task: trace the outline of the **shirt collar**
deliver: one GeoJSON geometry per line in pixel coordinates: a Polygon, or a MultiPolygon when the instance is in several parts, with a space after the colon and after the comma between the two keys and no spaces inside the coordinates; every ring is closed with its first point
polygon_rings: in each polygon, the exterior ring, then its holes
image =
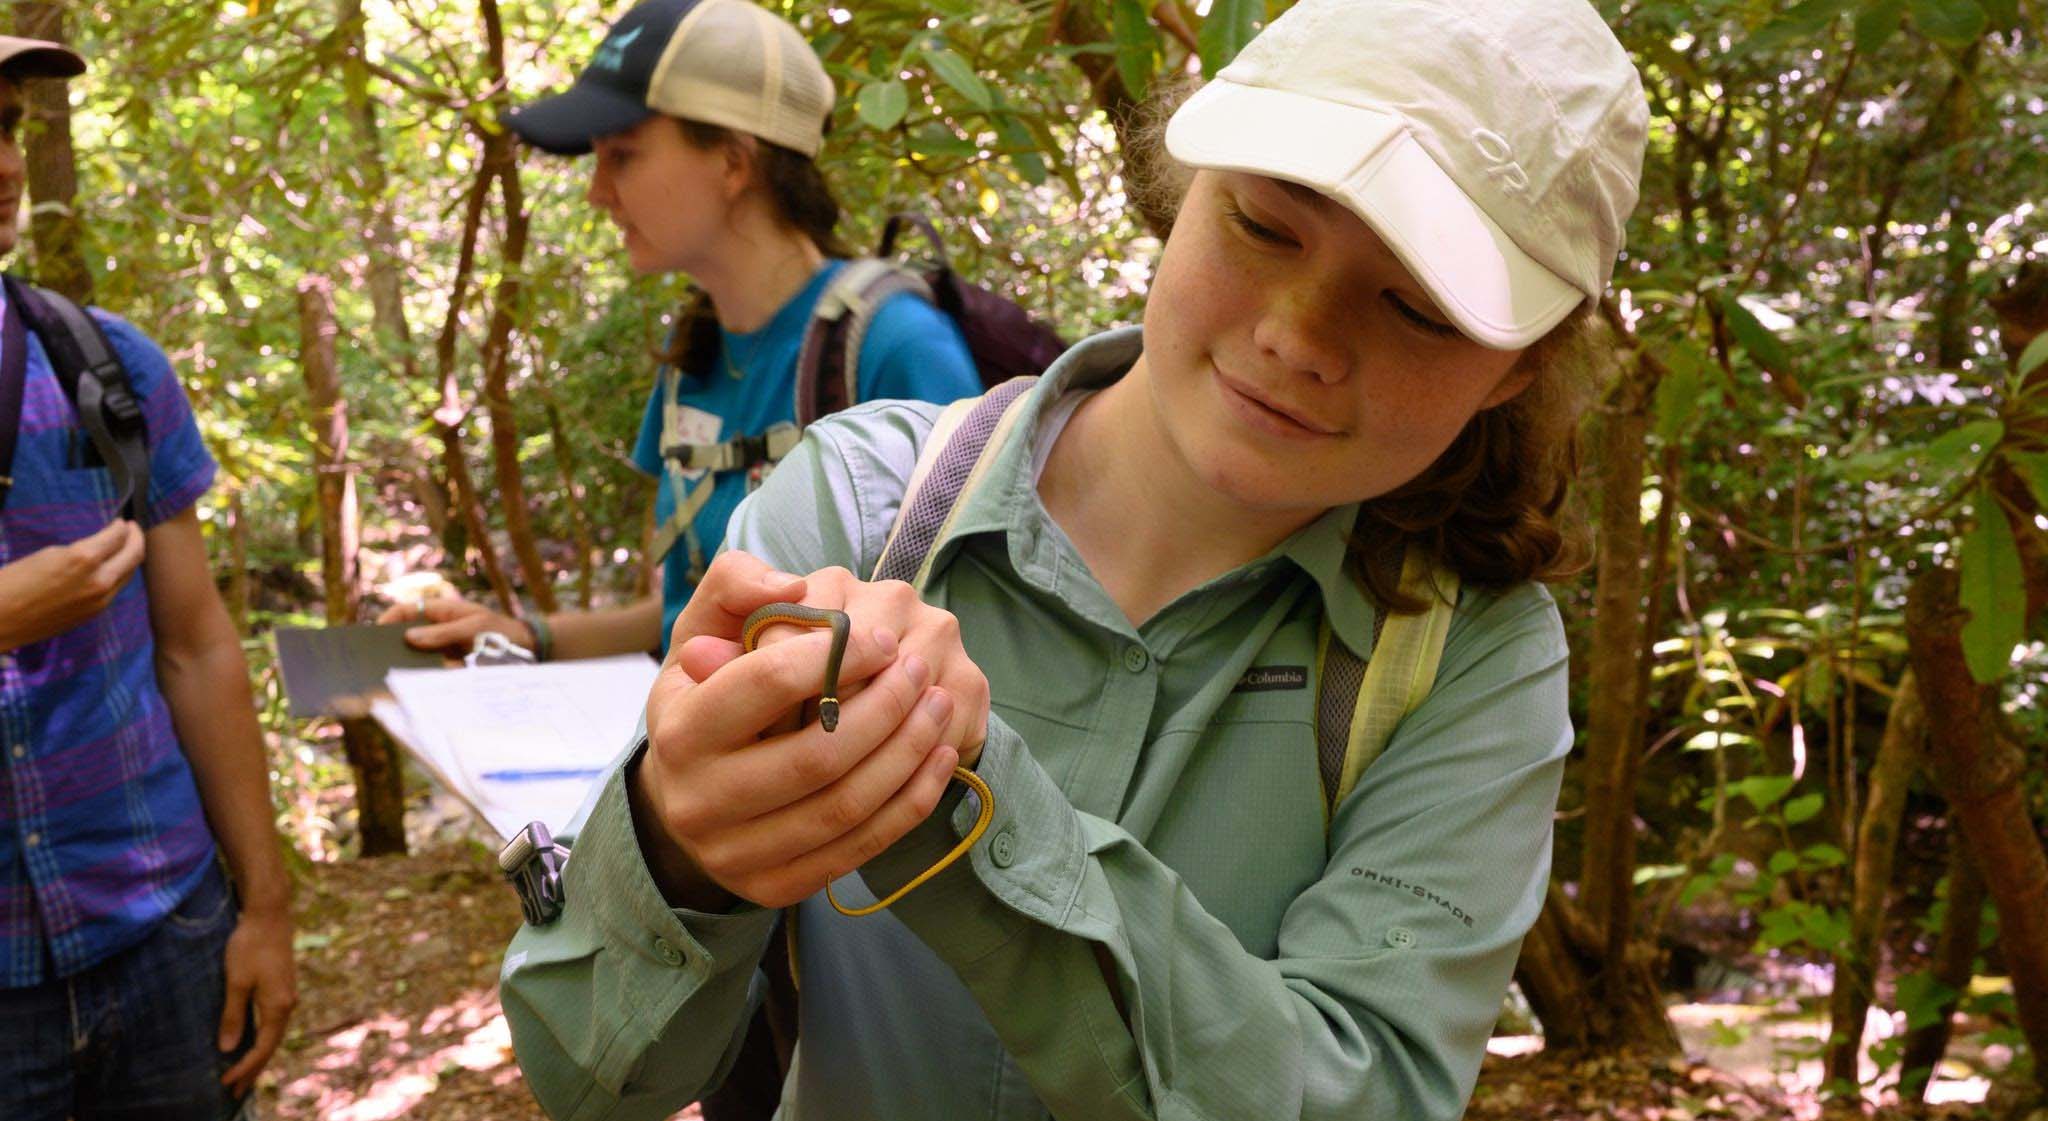
{"type": "MultiPolygon", "coordinates": [[[[1031,467],[1043,417],[1053,402],[1068,392],[1106,386],[1126,374],[1142,351],[1142,329],[1134,326],[1106,331],[1074,345],[1049,367],[1018,408],[1025,410],[994,455],[980,485],[965,497],[947,533],[933,544],[935,558],[963,538],[980,533],[1003,533],[1008,537],[1012,564],[1028,578],[1035,570],[1049,586],[1052,571],[1053,529],[1036,492],[1031,467]]],[[[1331,509],[1238,572],[1269,565],[1277,559],[1287,559],[1316,582],[1333,632],[1362,658],[1369,654],[1374,623],[1374,608],[1348,567],[1349,538],[1359,510],[1356,503],[1331,509]]]]}

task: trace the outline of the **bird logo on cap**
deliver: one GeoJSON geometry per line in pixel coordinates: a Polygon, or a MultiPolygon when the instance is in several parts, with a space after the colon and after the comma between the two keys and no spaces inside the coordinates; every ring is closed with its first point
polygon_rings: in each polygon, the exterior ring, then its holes
{"type": "Polygon", "coordinates": [[[616,71],[623,68],[625,51],[639,36],[645,28],[637,27],[629,32],[616,35],[601,46],[592,63],[592,68],[616,71]]]}

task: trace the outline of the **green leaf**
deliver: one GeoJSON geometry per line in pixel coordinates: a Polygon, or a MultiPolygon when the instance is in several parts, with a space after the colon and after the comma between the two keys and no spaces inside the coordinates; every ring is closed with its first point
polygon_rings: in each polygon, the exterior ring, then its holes
{"type": "Polygon", "coordinates": [[[1875,55],[1894,37],[1903,25],[1905,0],[1876,0],[1857,14],[1854,26],[1854,42],[1856,50],[1862,55],[1875,55]]]}
{"type": "Polygon", "coordinates": [[[1042,185],[1048,178],[1045,162],[1036,150],[1037,141],[1032,132],[1013,114],[1004,114],[993,118],[997,133],[1020,177],[1033,186],[1042,185]]]}
{"type": "Polygon", "coordinates": [[[1990,30],[2004,30],[2012,28],[2018,24],[2020,13],[2019,0],[1979,0],[1980,5],[1984,8],[1989,19],[1990,30]]]}
{"type": "Polygon", "coordinates": [[[1780,850],[1772,854],[1767,864],[1768,871],[1775,875],[1781,876],[1797,867],[1799,863],[1799,857],[1795,852],[1788,850],[1780,850]]]}
{"type": "Polygon", "coordinates": [[[1656,435],[1666,444],[1676,443],[1698,411],[1698,401],[1704,379],[1705,358],[1688,338],[1676,342],[1661,356],[1669,373],[1660,381],[1653,404],[1656,435]]]}
{"type": "Polygon", "coordinates": [[[2048,363],[2048,332],[2044,332],[2031,341],[2021,354],[2018,365],[2018,373],[2022,378],[2048,363]]]}
{"type": "Polygon", "coordinates": [[[1821,810],[1825,796],[1821,793],[1816,792],[1804,795],[1785,803],[1783,810],[1784,820],[1788,826],[1801,824],[1815,817],[1821,810]]]}
{"type": "Polygon", "coordinates": [[[2036,500],[2044,508],[2048,508],[2048,453],[2030,453],[2007,450],[2001,453],[2028,485],[2036,500]]]}
{"type": "Polygon", "coordinates": [[[928,159],[949,159],[972,158],[981,151],[977,145],[956,135],[945,125],[934,122],[914,131],[909,139],[912,152],[928,159]]]}
{"type": "Polygon", "coordinates": [[[1216,72],[1228,64],[1257,33],[1264,16],[1264,0],[1215,0],[1198,34],[1198,44],[1204,78],[1213,78],[1216,72]]]}
{"type": "Polygon", "coordinates": [[[907,113],[909,102],[907,86],[898,79],[864,85],[856,96],[855,109],[861,119],[876,130],[885,131],[895,128],[907,113]]]}
{"type": "Polygon", "coordinates": [[[1936,42],[1953,47],[1964,47],[1975,41],[1987,29],[1989,18],[1984,7],[1974,0],[1909,0],[1909,8],[1913,21],[1923,34],[1936,42]]]}
{"type": "Polygon", "coordinates": [[[1821,869],[1837,867],[1847,864],[1848,856],[1844,851],[1835,845],[1824,843],[1819,843],[1802,850],[1802,859],[1809,867],[1821,869]]]}
{"type": "Polygon", "coordinates": [[[1748,777],[1733,785],[1731,789],[1738,795],[1747,799],[1760,811],[1767,810],[1785,796],[1793,787],[1797,780],[1790,776],[1756,775],[1748,777]]]}
{"type": "Polygon", "coordinates": [[[1133,98],[1142,100],[1149,88],[1156,65],[1158,53],[1158,39],[1147,12],[1139,0],[1115,0],[1112,9],[1114,39],[1116,47],[1118,69],[1124,85],[1133,98]]]}
{"type": "Polygon", "coordinates": [[[1853,5],[1853,0],[1805,0],[1768,23],[1743,42],[1741,49],[1750,52],[1768,52],[1794,45],[1813,45],[1842,12],[1853,5]]]}
{"type": "Polygon", "coordinates": [[[1937,1022],[1948,1003],[1960,995],[1959,991],[1937,980],[1932,973],[1922,971],[1908,974],[1898,980],[1896,991],[1896,1006],[1907,1014],[1907,1031],[1916,1031],[1937,1022]]]}
{"type": "Polygon", "coordinates": [[[976,108],[986,111],[995,104],[988,87],[969,65],[956,54],[943,47],[927,47],[923,53],[933,73],[968,100],[976,108]]]}
{"type": "Polygon", "coordinates": [[[1927,463],[1944,470],[1958,472],[1974,470],[1984,458],[2003,438],[2004,428],[2000,421],[1993,419],[1968,423],[1950,431],[1928,445],[1925,452],[1927,463]]]}
{"type": "Polygon", "coordinates": [[[2012,651],[2024,638],[2025,590],[2021,565],[2013,530],[1989,486],[1980,488],[1975,503],[1976,522],[1964,536],[1961,556],[1960,601],[1971,617],[1962,630],[1962,645],[1971,675],[1977,682],[1987,684],[2001,679],[2010,667],[2012,651]]]}
{"type": "Polygon", "coordinates": [[[1774,333],[1764,326],[1752,312],[1730,291],[1722,289],[1717,296],[1724,320],[1740,346],[1765,371],[1778,376],[1790,376],[1793,366],[1789,349],[1774,333]]]}

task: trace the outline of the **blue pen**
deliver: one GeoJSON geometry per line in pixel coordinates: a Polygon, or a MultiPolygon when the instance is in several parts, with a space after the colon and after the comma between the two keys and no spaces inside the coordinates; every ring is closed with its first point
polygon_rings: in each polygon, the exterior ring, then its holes
{"type": "Polygon", "coordinates": [[[563,780],[594,777],[602,773],[598,768],[568,768],[567,769],[503,770],[483,772],[480,776],[485,781],[508,782],[563,780]]]}

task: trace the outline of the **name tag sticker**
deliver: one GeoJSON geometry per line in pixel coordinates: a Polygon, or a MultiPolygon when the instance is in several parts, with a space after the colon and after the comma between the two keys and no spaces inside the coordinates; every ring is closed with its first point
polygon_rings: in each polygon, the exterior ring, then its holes
{"type": "Polygon", "coordinates": [[[1309,674],[1306,666],[1258,666],[1248,669],[1234,687],[1232,693],[1242,693],[1293,690],[1298,690],[1307,688],[1309,674]]]}
{"type": "Polygon", "coordinates": [[[718,443],[723,421],[718,415],[686,405],[676,405],[674,409],[674,424],[681,442],[689,444],[709,444],[718,443]]]}

